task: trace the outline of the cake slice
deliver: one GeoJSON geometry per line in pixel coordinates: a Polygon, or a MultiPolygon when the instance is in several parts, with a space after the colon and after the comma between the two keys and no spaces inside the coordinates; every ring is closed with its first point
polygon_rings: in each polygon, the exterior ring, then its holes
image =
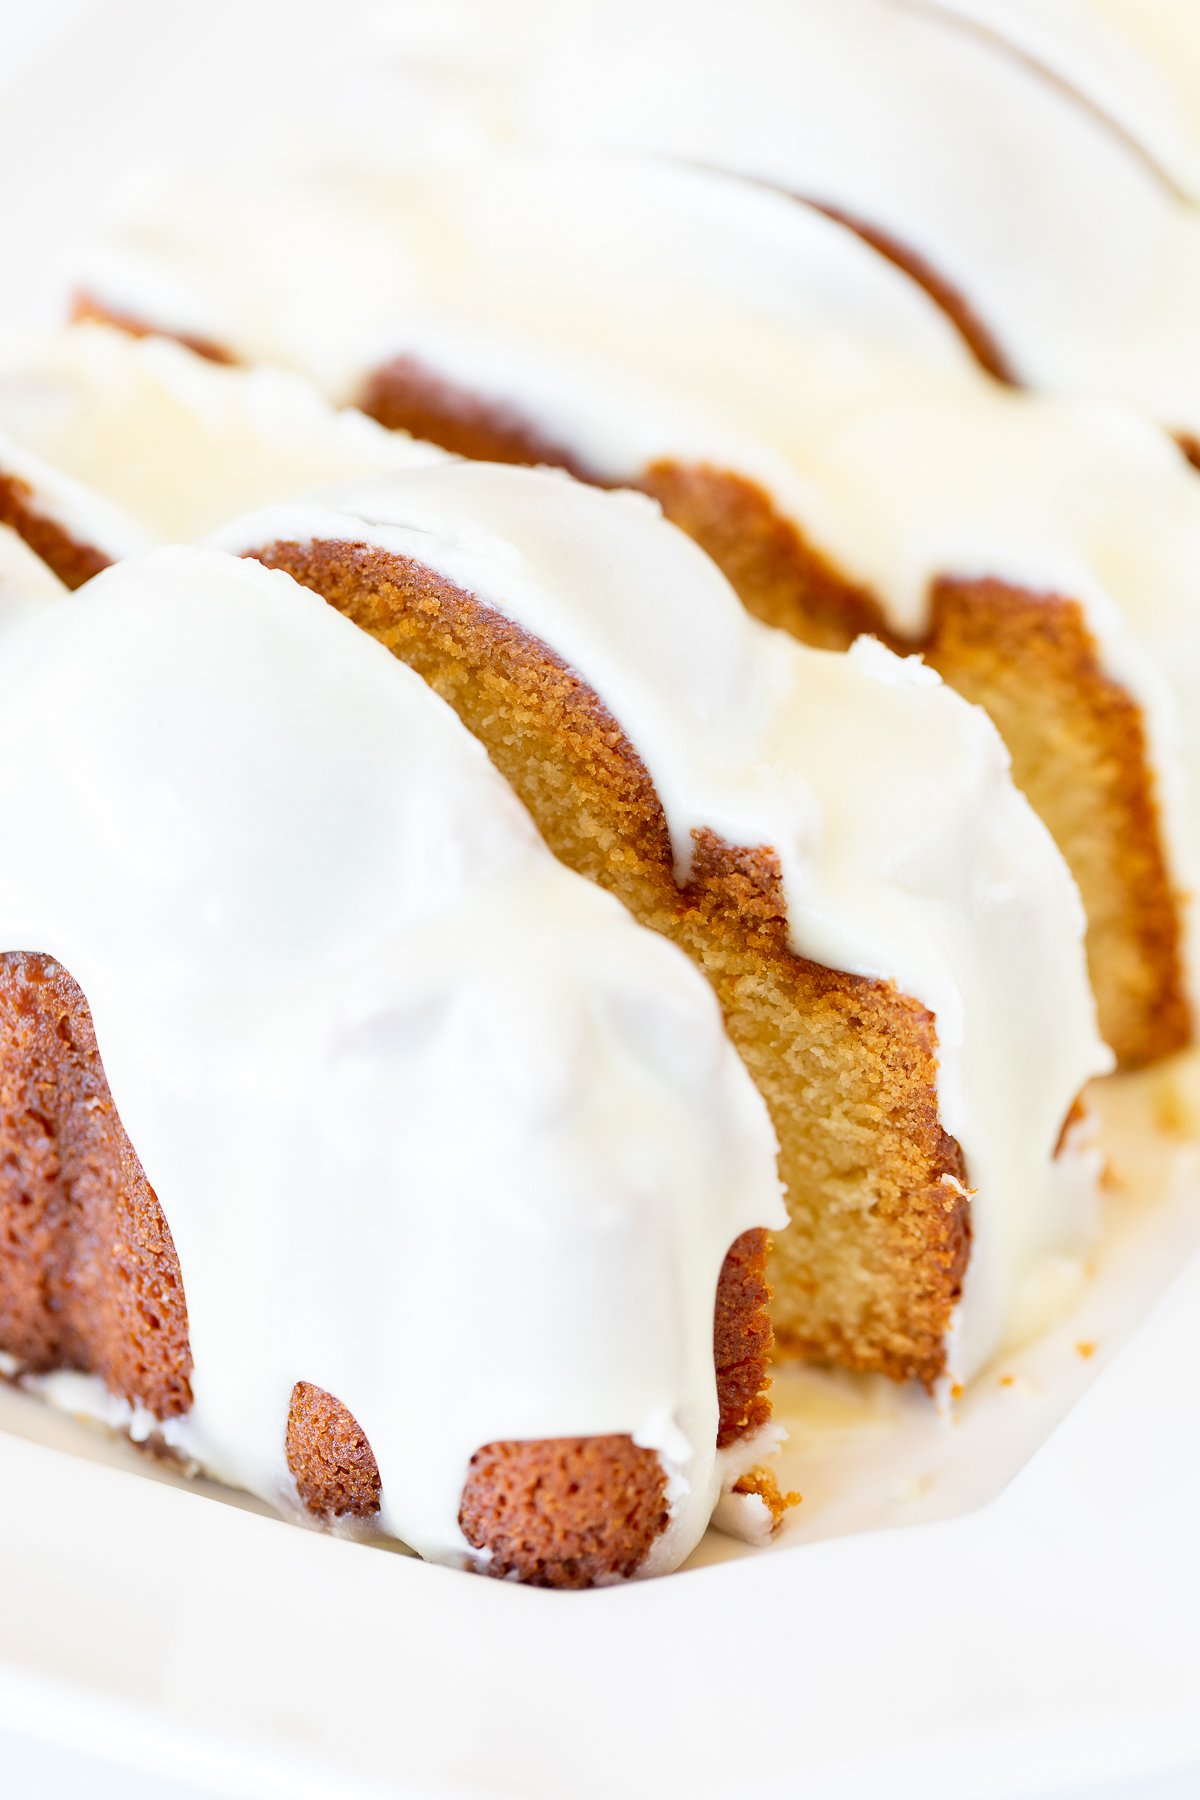
{"type": "MultiPolygon", "coordinates": [[[[469,0],[436,42],[436,92],[459,134],[480,129],[480,65],[488,68],[488,107],[509,141],[534,142],[556,159],[569,147],[647,153],[738,173],[831,210],[921,282],[993,373],[1031,387],[1128,403],[1194,443],[1200,440],[1200,366],[1193,323],[1200,301],[1200,229],[1194,112],[1199,26],[1189,0],[920,0],[711,0],[698,19],[684,0],[533,0],[523,9],[521,54],[514,57],[504,22],[487,0],[469,0]]],[[[430,28],[423,17],[416,33],[395,29],[389,72],[398,119],[405,91],[430,91],[430,28]]]]}
{"type": "Polygon", "coordinates": [[[556,473],[462,462],[427,468],[324,503],[267,510],[222,531],[221,542],[292,574],[425,676],[479,738],[562,860],[619,896],[642,922],[680,943],[710,976],[733,1039],[772,1110],[791,1219],[772,1260],[773,1316],[781,1345],[811,1358],[933,1384],[964,1380],[1037,1311],[1046,1267],[1085,1252],[1095,1170],[1070,1129],[1084,1082],[1109,1064],[1095,1033],[1077,892],[1047,833],[1012,784],[1003,746],[987,719],[920,665],[864,640],[847,657],[810,650],[750,619],[715,566],[642,495],[608,495],[556,473]]]}
{"type": "Polygon", "coordinates": [[[1009,393],[980,376],[928,297],[842,227],[785,199],[699,170],[496,153],[486,159],[263,176],[232,199],[217,179],[170,186],[159,207],[128,223],[90,277],[91,303],[221,343],[229,355],[287,361],[312,373],[330,394],[463,454],[498,460],[558,463],[599,484],[641,485],[720,563],[751,612],[808,642],[840,649],[870,631],[900,652],[917,651],[1000,725],[1020,785],[1053,833],[1083,893],[1102,1032],[1125,1065],[1143,1064],[1188,1045],[1195,1029],[1192,896],[1200,876],[1200,737],[1195,733],[1194,570],[1200,557],[1200,489],[1170,440],[1130,413],[1009,393]],[[320,290],[296,306],[283,249],[298,237],[325,245],[320,290]]]}
{"type": "Polygon", "coordinates": [[[777,1498],[757,1465],[770,1443],[764,1230],[784,1223],[766,1110],[725,1037],[711,992],[683,956],[551,858],[519,803],[451,713],[411,672],[288,577],[212,551],[163,550],[125,561],[70,597],[26,596],[1,621],[4,864],[0,895],[0,1345],[5,1370],[218,1478],[334,1528],[398,1537],[426,1556],[550,1586],[582,1586],[673,1568],[697,1542],[717,1502],[761,1525],[777,1498]]]}

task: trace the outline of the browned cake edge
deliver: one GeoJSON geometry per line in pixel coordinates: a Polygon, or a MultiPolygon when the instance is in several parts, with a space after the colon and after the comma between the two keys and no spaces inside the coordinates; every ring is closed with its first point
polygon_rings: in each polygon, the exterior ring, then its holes
{"type": "MultiPolygon", "coordinates": [[[[993,580],[937,582],[930,627],[920,638],[905,639],[890,631],[875,595],[845,577],[778,511],[763,488],[727,469],[662,461],[628,480],[658,498],[666,514],[714,557],[752,614],[814,646],[841,650],[863,631],[875,634],[901,653],[920,652],[953,686],[992,713],[1013,756],[1015,779],[1048,825],[1079,884],[1089,921],[1089,957],[1102,1034],[1126,1069],[1143,1066],[1188,1046],[1195,1031],[1182,954],[1182,905],[1167,864],[1156,782],[1139,707],[1106,673],[1080,606],[1068,597],[1031,593],[993,580]],[[1095,812],[1083,819],[1049,765],[1048,747],[1065,742],[1064,724],[1070,727],[1083,798],[1094,783],[1095,812]],[[1030,692],[1062,709],[1053,714],[1043,705],[1039,732],[1025,731],[1030,692]]],[[[596,485],[610,485],[568,447],[548,437],[515,403],[490,400],[435,373],[413,357],[401,354],[369,374],[359,402],[378,421],[474,459],[561,466],[596,485]]],[[[985,368],[1003,380],[1012,376],[994,339],[961,295],[904,246],[834,208],[818,207],[849,226],[918,281],[953,321],[985,368]]],[[[148,329],[81,298],[79,316],[100,317],[139,333],[148,329]]],[[[1180,448],[1200,468],[1200,445],[1183,433],[1180,448]]],[[[232,361],[217,345],[202,353],[232,361]]]]}
{"type": "MultiPolygon", "coordinates": [[[[774,1249],[775,1331],[787,1346],[808,1356],[932,1383],[943,1370],[946,1330],[959,1295],[969,1249],[969,1207],[961,1151],[938,1117],[936,1027],[928,1011],[890,985],[824,968],[792,953],[777,861],[767,847],[730,847],[711,833],[697,833],[692,880],[680,889],[664,814],[644,766],[618,724],[576,672],[518,626],[419,564],[366,545],[326,541],[265,545],[257,557],[314,589],[418,671],[458,712],[529,807],[556,855],[623,898],[641,920],[687,948],[715,985],[733,1038],[771,1107],[780,1141],[793,1225],[774,1249]],[[808,1265],[814,1252],[831,1244],[833,1232],[844,1269],[852,1261],[856,1310],[837,1309],[808,1265]],[[787,1146],[798,1144],[786,1112],[798,1093],[819,1174],[801,1185],[787,1146]],[[839,1085],[857,1095],[842,1141],[833,1140],[824,1116],[839,1085]],[[817,1038],[806,1070],[793,1074],[798,1013],[817,1038]],[[746,990],[761,989],[770,1032],[756,1043],[746,990]],[[825,1205],[841,1184],[852,1205],[825,1205]]],[[[746,1370],[745,1391],[753,1404],[753,1374],[746,1370]]]]}
{"type": "MultiPolygon", "coordinates": [[[[103,1069],[88,1004],[74,979],[53,960],[33,953],[0,954],[0,1346],[27,1374],[70,1368],[98,1375],[110,1392],[166,1420],[190,1410],[192,1367],[183,1279],[166,1219],[119,1119],[103,1069]]],[[[665,1477],[656,1453],[617,1437],[483,1446],[473,1459],[463,1492],[463,1529],[470,1542],[490,1555],[489,1571],[551,1586],[584,1586],[633,1574],[666,1522],[665,1477]]],[[[722,1269],[713,1316],[722,1443],[766,1421],[770,1337],[765,1282],[766,1233],[752,1230],[733,1244],[722,1269]]],[[[379,1510],[380,1478],[371,1448],[349,1411],[320,1387],[297,1381],[285,1425],[285,1454],[302,1503],[313,1515],[367,1517],[379,1510]]]]}
{"type": "Polygon", "coordinates": [[[77,540],[60,524],[38,510],[32,489],[24,480],[0,471],[0,523],[14,530],[68,588],[75,589],[109,565],[111,559],[97,548],[77,540]]]}
{"type": "MultiPolygon", "coordinates": [[[[528,1442],[503,1441],[483,1446],[472,1458],[458,1519],[468,1543],[487,1553],[486,1573],[503,1578],[514,1576],[533,1585],[574,1588],[633,1576],[669,1520],[665,1475],[656,1451],[638,1446],[626,1435],[528,1442]]],[[[726,1257],[718,1283],[713,1330],[719,1407],[718,1447],[724,1448],[770,1419],[768,1363],[771,1341],[766,1280],[767,1233],[753,1229],[736,1240],[726,1257]]],[[[364,1433],[348,1410],[324,1391],[301,1381],[293,1392],[287,1427],[287,1461],[307,1509],[324,1517],[370,1517],[379,1510],[381,1485],[377,1466],[364,1433]]],[[[777,1523],[785,1508],[771,1514],[777,1523]]]]}
{"type": "Polygon", "coordinates": [[[76,290],[71,299],[69,316],[72,323],[96,323],[109,325],[135,337],[167,336],[204,359],[220,364],[236,364],[240,359],[208,337],[164,330],[139,315],[117,309],[99,301],[84,290],[76,290]]]}
{"type": "Polygon", "coordinates": [[[808,196],[791,194],[799,203],[808,205],[846,227],[921,288],[951,323],[981,368],[994,378],[1008,385],[1019,385],[1015,371],[999,340],[972,303],[958,287],[902,240],[856,215],[808,196]]]}
{"type": "MultiPolygon", "coordinates": [[[[1091,926],[1089,946],[1102,1032],[1126,1068],[1147,1064],[1187,1046],[1194,1035],[1181,943],[1182,905],[1168,870],[1155,777],[1139,707],[1105,672],[1080,604],[1066,596],[1037,594],[992,580],[937,582],[929,631],[907,640],[889,629],[876,595],[844,577],[776,507],[763,488],[725,468],[665,461],[630,474],[630,482],[655,495],[668,517],[712,555],[753,615],[815,646],[843,650],[859,633],[872,632],[902,654],[920,652],[955,687],[993,714],[1013,756],[1015,778],[1047,823],[1079,882],[1091,926]],[[1084,797],[1096,795],[1091,820],[1081,818],[1048,763],[1048,747],[1064,741],[1064,724],[1071,734],[1084,797]],[[1040,731],[1025,731],[1030,693],[1042,697],[1040,731]],[[1089,842],[1097,828],[1106,842],[1089,842]]],[[[363,407],[384,422],[479,459],[561,463],[583,479],[597,479],[574,453],[560,450],[511,404],[489,403],[401,357],[372,373],[362,396],[363,407]]],[[[898,247],[881,239],[875,245],[929,287],[993,373],[1005,374],[998,350],[962,300],[898,247]]]]}
{"type": "Polygon", "coordinates": [[[670,517],[715,559],[755,616],[813,645],[844,650],[861,631],[872,632],[901,654],[920,653],[955,689],[990,712],[1013,757],[1014,779],[1047,824],[1080,886],[1089,922],[1089,955],[1102,1032],[1124,1067],[1140,1066],[1184,1048],[1194,1035],[1182,946],[1183,901],[1173,885],[1167,861],[1155,776],[1140,708],[1127,690],[1108,676],[1079,602],[1059,595],[1040,594],[991,579],[940,579],[933,586],[929,629],[920,638],[906,639],[890,630],[875,596],[843,578],[757,485],[721,468],[663,462],[648,470],[644,483],[670,517]]]}
{"type": "Polygon", "coordinates": [[[1175,433],[1176,441],[1188,462],[1196,469],[1200,471],[1200,439],[1191,433],[1175,433]]]}
{"type": "Polygon", "coordinates": [[[435,373],[415,357],[401,354],[370,374],[358,402],[359,408],[388,429],[399,429],[468,459],[524,465],[553,465],[567,470],[581,480],[598,484],[599,476],[567,447],[539,429],[515,404],[492,401],[435,373]]]}

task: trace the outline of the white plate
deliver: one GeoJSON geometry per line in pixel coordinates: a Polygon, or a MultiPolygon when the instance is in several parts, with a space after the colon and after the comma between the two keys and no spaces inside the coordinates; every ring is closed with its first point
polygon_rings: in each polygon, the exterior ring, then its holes
{"type": "MultiPolygon", "coordinates": [[[[806,1495],[789,1531],[771,1551],[750,1553],[711,1533],[685,1572],[663,1581],[585,1595],[544,1594],[474,1579],[284,1526],[251,1504],[179,1481],[14,1392],[0,1394],[0,1787],[27,1800],[53,1795],[201,1800],[210,1795],[580,1797],[758,1792],[897,1800],[1090,1793],[1174,1797],[1200,1788],[1200,1158],[1173,1128],[1195,1107],[1171,1096],[1197,1074],[1189,1067],[1108,1088],[1106,1132],[1121,1176],[1099,1267],[1076,1312],[1044,1340],[983,1378],[948,1426],[919,1398],[884,1386],[796,1376],[778,1384],[793,1437],[784,1473],[806,1495]]],[[[355,5],[168,5],[0,2],[0,318],[49,316],[70,242],[116,168],[149,151],[228,147],[256,134],[277,95],[302,79],[352,84],[356,67],[330,53],[355,5]]]]}
{"type": "Polygon", "coordinates": [[[795,1438],[787,1469],[807,1490],[794,1525],[770,1551],[750,1553],[711,1533],[687,1570],[665,1580],[580,1596],[528,1592],[294,1529],[215,1489],[200,1490],[11,1390],[0,1401],[0,1729],[219,1794],[509,1796],[718,1793],[768,1778],[811,1794],[948,1798],[1061,1792],[1070,1784],[1129,1777],[1145,1796],[1155,1775],[1199,1764],[1200,1426],[1200,1186],[1195,1145],[1152,1122],[1199,1073],[1187,1062],[1170,1075],[1110,1085],[1105,1103],[1119,1184],[1100,1264],[1076,1311],[1046,1338],[984,1377],[948,1425],[915,1395],[810,1376],[780,1383],[795,1438]]]}

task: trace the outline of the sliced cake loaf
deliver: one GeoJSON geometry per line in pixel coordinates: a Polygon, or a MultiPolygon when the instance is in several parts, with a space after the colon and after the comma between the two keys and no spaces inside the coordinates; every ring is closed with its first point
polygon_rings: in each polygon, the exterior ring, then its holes
{"type": "Polygon", "coordinates": [[[808,649],[750,619],[716,568],[641,495],[608,495],[556,473],[460,462],[421,470],[322,504],[268,510],[224,530],[220,541],[294,575],[422,674],[480,738],[561,859],[620,896],[640,920],[683,945],[713,981],[732,1037],[772,1110],[792,1223],[773,1259],[774,1319],[781,1343],[808,1356],[932,1383],[965,1378],[1038,1310],[1047,1262],[1086,1243],[1093,1167],[1068,1128],[1084,1081],[1105,1066],[1088,991],[1077,892],[1046,831],[1012,785],[1004,749],[991,724],[919,664],[865,641],[845,657],[808,649]]]}
{"type": "MultiPolygon", "coordinates": [[[[518,57],[490,0],[468,0],[467,14],[436,41],[437,90],[448,113],[479,131],[479,67],[487,67],[490,110],[506,139],[534,142],[556,157],[567,147],[644,152],[734,172],[833,211],[922,283],[990,371],[1021,384],[1130,404],[1192,442],[1200,439],[1200,364],[1193,323],[1200,301],[1200,178],[1194,105],[1200,66],[1200,26],[1189,0],[711,0],[699,17],[685,0],[528,0],[518,57]]],[[[429,72],[430,32],[424,19],[409,43],[396,27],[390,79],[416,89],[429,72]]]]}
{"type": "Polygon", "coordinates": [[[1102,1029],[1124,1064],[1141,1064],[1188,1044],[1194,1028],[1190,903],[1200,869],[1200,737],[1195,733],[1194,572],[1200,552],[1200,487],[1169,440],[1131,413],[1011,393],[979,375],[927,296],[841,227],[777,196],[694,169],[498,154],[486,159],[264,179],[257,193],[186,182],[127,228],[93,278],[93,303],[148,317],[168,286],[173,306],[153,322],[220,341],[232,355],[288,361],[313,373],[329,392],[469,456],[562,464],[598,483],[642,485],[722,566],[753,613],[809,642],[842,649],[864,630],[923,656],[996,720],[1012,753],[1016,778],[1054,834],[1083,892],[1102,1029]],[[277,273],[298,234],[327,245],[319,284],[303,306],[277,273]]]}

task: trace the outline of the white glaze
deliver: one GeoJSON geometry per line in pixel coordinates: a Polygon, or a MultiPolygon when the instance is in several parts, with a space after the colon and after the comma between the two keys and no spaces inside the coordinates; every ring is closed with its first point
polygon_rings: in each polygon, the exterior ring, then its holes
{"type": "Polygon", "coordinates": [[[65,590],[53,573],[10,527],[0,524],[0,623],[13,614],[30,606],[61,597],[65,590]]]}
{"type": "MultiPolygon", "coordinates": [[[[209,339],[247,358],[298,366],[341,399],[368,363],[394,349],[397,326],[473,331],[482,345],[521,316],[532,284],[540,286],[547,320],[562,306],[569,313],[546,341],[572,348],[572,316],[583,307],[592,330],[606,311],[609,280],[619,283],[623,323],[636,302],[642,327],[661,342],[661,313],[694,293],[709,327],[726,318],[740,368],[769,371],[785,352],[797,313],[829,329],[951,369],[970,364],[957,334],[920,290],[846,229],[781,195],[735,178],[639,160],[568,157],[561,162],[517,161],[489,152],[464,159],[428,158],[412,136],[393,165],[331,152],[312,159],[286,154],[235,170],[150,170],[113,199],[109,228],[82,254],[80,284],[112,309],[133,311],[168,330],[209,339]],[[321,244],[297,285],[293,261],[297,242],[321,244]],[[488,268],[489,292],[468,296],[459,290],[482,264],[488,268]],[[748,309],[762,334],[757,344],[743,341],[737,323],[748,309]],[[611,248],[620,258],[597,286],[596,263],[611,248]]],[[[707,385],[717,371],[703,366],[692,371],[707,385]]]]}
{"type": "MultiPolygon", "coordinates": [[[[918,637],[927,623],[931,582],[937,575],[995,575],[1082,602],[1108,673],[1131,692],[1143,711],[1173,884],[1184,897],[1200,893],[1200,724],[1195,571],[1200,565],[1200,486],[1162,433],[1120,409],[1011,393],[985,380],[926,326],[933,309],[842,229],[785,200],[693,170],[496,154],[387,169],[336,165],[275,171],[233,193],[219,180],[170,185],[128,228],[108,272],[116,303],[145,311],[169,275],[166,322],[309,370],[338,398],[353,397],[365,370],[403,348],[460,383],[523,408],[542,429],[608,478],[630,478],[659,456],[711,461],[750,474],[844,573],[874,590],[894,628],[918,637]],[[273,275],[289,241],[321,242],[326,250],[306,301],[273,275]]],[[[1188,916],[1184,954],[1196,989],[1196,931],[1188,916]]]]}
{"type": "Polygon", "coordinates": [[[545,641],[599,693],[644,760],[664,807],[681,877],[687,873],[694,829],[712,827],[736,845],[772,845],[781,862],[792,944],[798,952],[832,968],[893,981],[937,1015],[941,1120],[963,1147],[972,1188],[973,1254],[955,1342],[956,1376],[971,1375],[998,1346],[1043,1255],[1081,1247],[1091,1211],[1052,1169],[1053,1150],[1066,1112],[1089,1076],[1111,1065],[1098,1041],[1084,963],[1079,897],[1047,833],[1011,784],[1006,753],[990,723],[915,659],[903,661],[866,639],[845,656],[813,651],[752,621],[718,570],[642,496],[605,494],[556,473],[449,462],[310,505],[275,508],[232,525],[220,535],[227,549],[327,538],[377,544],[433,568],[545,641]]]}
{"type": "Polygon", "coordinates": [[[183,1270],[194,1364],[194,1410],[163,1434],[207,1472],[278,1503],[287,1493],[283,1429],[295,1380],[326,1386],[354,1412],[375,1451],[383,1481],[382,1527],[433,1558],[462,1559],[457,1503],[472,1452],[492,1440],[626,1431],[659,1451],[670,1477],[673,1517],[650,1567],[673,1566],[697,1540],[737,1459],[717,1458],[711,1308],[722,1257],[742,1230],[783,1222],[766,1111],[724,1036],[713,995],[684,957],[550,857],[515,798],[444,704],[374,642],[288,578],[212,551],[160,550],[118,565],[74,595],[8,619],[0,636],[5,695],[0,754],[16,770],[38,744],[38,780],[3,784],[0,830],[24,849],[0,871],[0,943],[59,957],[87,993],[115,1100],[167,1216],[183,1270]]]}
{"type": "Polygon", "coordinates": [[[1191,0],[896,0],[897,4],[931,5],[961,18],[968,26],[984,26],[1020,53],[1029,54],[1112,121],[1192,203],[1200,199],[1200,15],[1191,0]]]}
{"type": "MultiPolygon", "coordinates": [[[[905,242],[966,296],[1025,381],[1048,388],[1127,401],[1174,429],[1200,433],[1200,358],[1193,322],[1200,308],[1200,218],[1106,119],[1032,64],[929,6],[884,0],[710,0],[701,13],[686,0],[526,0],[518,38],[504,10],[485,0],[457,0],[436,43],[422,6],[394,7],[390,33],[397,98],[435,75],[444,111],[473,115],[487,91],[487,120],[507,133],[545,144],[647,149],[764,177],[846,210],[905,242]]],[[[1195,0],[1174,0],[1182,20],[1163,29],[1170,45],[1188,33],[1195,0]]],[[[1118,15],[1141,10],[1155,0],[1124,0],[1118,15]]],[[[1156,30],[1145,20],[1136,34],[1153,44],[1156,30]]],[[[1045,0],[1034,0],[1043,42],[1045,0]]]]}
{"type": "Polygon", "coordinates": [[[48,336],[10,340],[0,350],[0,470],[28,483],[35,509],[59,523],[73,538],[114,558],[165,541],[194,541],[239,509],[438,458],[441,453],[384,430],[357,412],[333,410],[304,380],[280,370],[215,366],[168,340],[138,339],[103,325],[81,324],[48,336]]]}

